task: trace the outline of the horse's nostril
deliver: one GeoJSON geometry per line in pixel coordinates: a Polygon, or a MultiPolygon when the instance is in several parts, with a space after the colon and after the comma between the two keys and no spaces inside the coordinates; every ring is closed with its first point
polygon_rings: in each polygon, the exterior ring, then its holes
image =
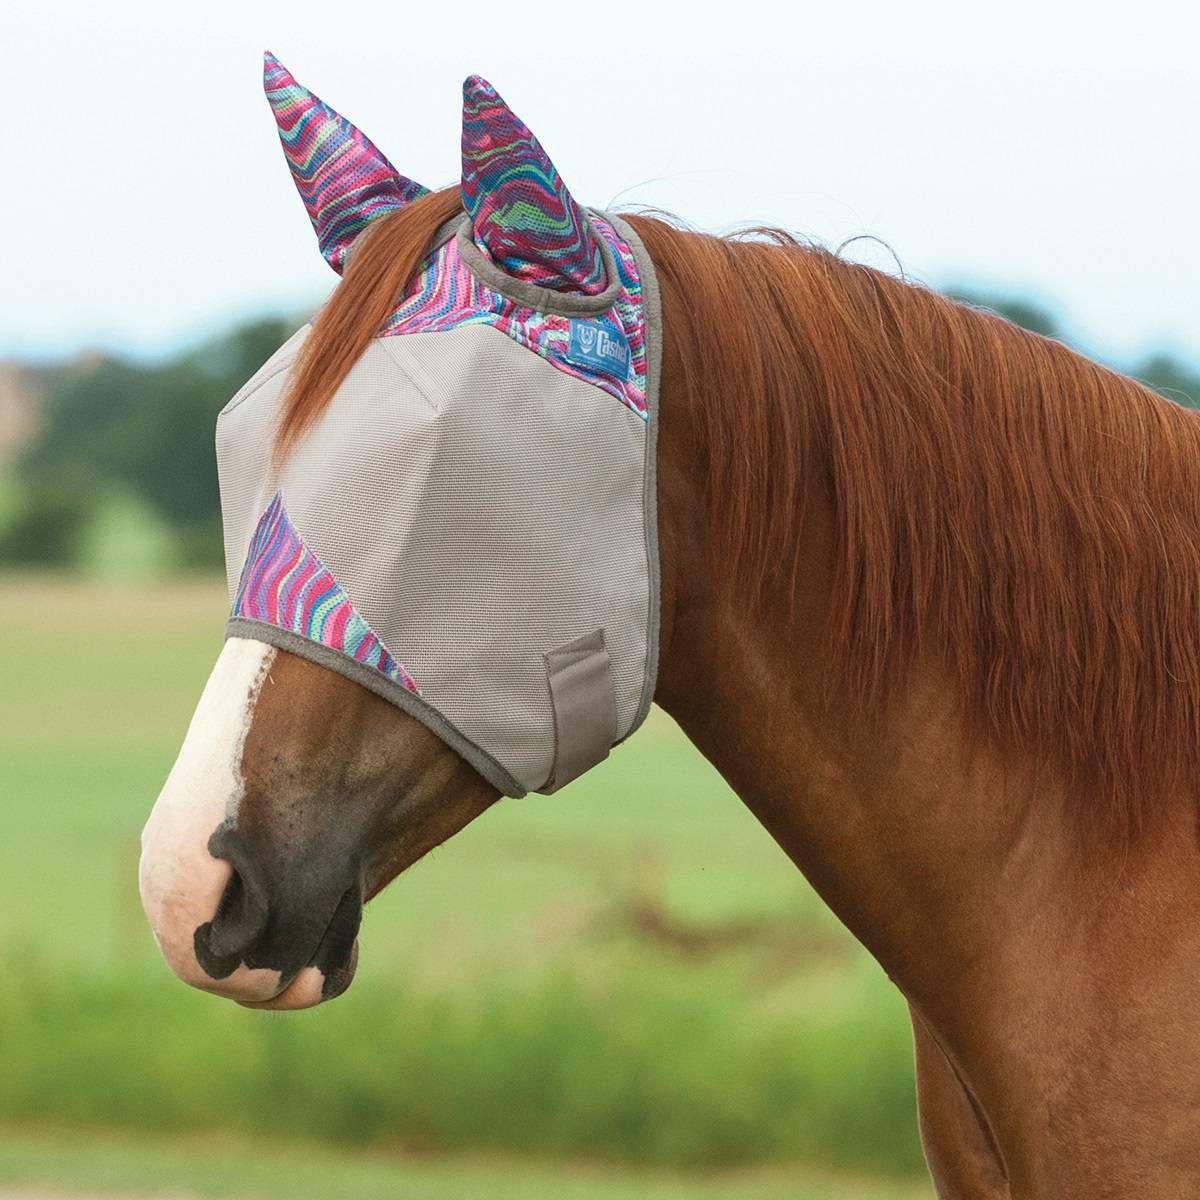
{"type": "Polygon", "coordinates": [[[232,981],[220,990],[257,1002],[269,997],[262,995],[263,977],[256,980],[250,993],[242,986],[247,980],[246,972],[270,971],[278,985],[270,995],[287,988],[307,965],[317,968],[326,982],[336,975],[338,991],[348,984],[352,971],[346,972],[363,910],[360,885],[346,883],[354,862],[329,855],[326,860],[292,858],[267,839],[250,837],[226,823],[209,838],[208,853],[228,866],[229,873],[212,918],[193,930],[192,947],[196,963],[211,981],[232,981]]]}
{"type": "Polygon", "coordinates": [[[245,872],[234,865],[213,919],[195,930],[194,947],[197,960],[206,973],[214,979],[225,979],[246,959],[248,951],[263,934],[267,925],[268,907],[264,891],[245,872]]]}

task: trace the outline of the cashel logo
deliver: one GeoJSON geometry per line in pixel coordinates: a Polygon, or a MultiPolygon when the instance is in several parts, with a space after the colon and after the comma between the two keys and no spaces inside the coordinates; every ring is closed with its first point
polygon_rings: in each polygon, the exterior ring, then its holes
{"type": "Polygon", "coordinates": [[[572,319],[569,325],[567,357],[577,365],[588,367],[615,378],[627,378],[630,362],[629,346],[624,334],[618,327],[605,321],[572,319]]]}

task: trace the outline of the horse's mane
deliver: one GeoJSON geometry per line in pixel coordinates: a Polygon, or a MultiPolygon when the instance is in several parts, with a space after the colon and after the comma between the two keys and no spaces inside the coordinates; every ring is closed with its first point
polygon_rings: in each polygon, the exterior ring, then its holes
{"type": "MultiPolygon", "coordinates": [[[[646,215],[630,217],[659,273],[671,360],[683,377],[663,384],[692,390],[699,443],[705,449],[712,522],[739,575],[757,593],[794,584],[799,517],[807,484],[817,477],[826,484],[837,523],[829,648],[851,691],[868,704],[884,704],[902,689],[912,663],[936,655],[982,730],[998,744],[1053,765],[1072,791],[1136,828],[1154,791],[1195,788],[1200,778],[1200,419],[1135,382],[1009,322],[768,229],[747,238],[712,238],[646,215]]],[[[283,416],[279,445],[284,451],[320,411],[385,317],[438,227],[457,210],[456,192],[433,195],[379,222],[309,337],[283,416]]]]}

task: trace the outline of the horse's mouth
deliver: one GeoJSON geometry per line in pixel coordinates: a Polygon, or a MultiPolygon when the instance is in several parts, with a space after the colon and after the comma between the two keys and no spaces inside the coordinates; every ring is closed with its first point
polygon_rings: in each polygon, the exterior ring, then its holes
{"type": "Polygon", "coordinates": [[[339,902],[311,959],[285,983],[276,995],[266,1000],[239,1000],[246,1007],[279,1011],[308,1008],[338,997],[348,989],[355,976],[358,962],[358,945],[357,936],[362,914],[362,894],[356,885],[346,891],[339,902]]]}
{"type": "Polygon", "coordinates": [[[266,1000],[237,1000],[240,1005],[247,1008],[270,1011],[294,1011],[313,1007],[339,996],[349,988],[356,972],[358,960],[358,942],[354,941],[343,962],[330,968],[327,974],[323,969],[311,965],[304,967],[287,986],[275,996],[266,1000]]]}

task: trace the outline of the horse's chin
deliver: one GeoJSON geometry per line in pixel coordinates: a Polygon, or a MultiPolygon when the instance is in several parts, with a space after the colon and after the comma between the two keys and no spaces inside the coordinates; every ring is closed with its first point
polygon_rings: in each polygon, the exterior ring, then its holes
{"type": "Polygon", "coordinates": [[[358,944],[355,940],[344,963],[327,971],[316,966],[305,966],[279,994],[267,1000],[237,1000],[245,1008],[271,1011],[297,1011],[314,1007],[342,995],[353,981],[358,966],[358,944]]]}

